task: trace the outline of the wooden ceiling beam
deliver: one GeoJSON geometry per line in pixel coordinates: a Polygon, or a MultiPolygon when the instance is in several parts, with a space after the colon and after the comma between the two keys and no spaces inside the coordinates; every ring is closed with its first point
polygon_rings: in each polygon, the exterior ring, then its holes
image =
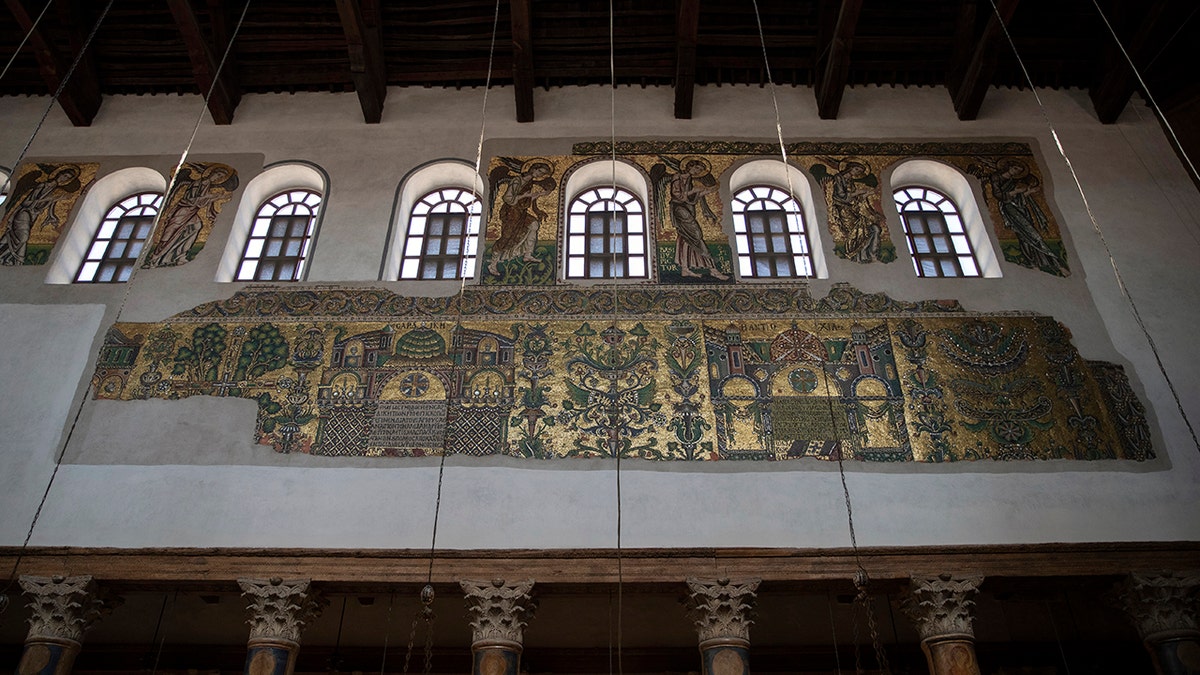
{"type": "Polygon", "coordinates": [[[511,0],[510,7],[513,59],[513,82],[517,122],[522,123],[534,122],[535,117],[533,97],[534,77],[532,39],[532,16],[530,0],[511,0]]]}
{"type": "Polygon", "coordinates": [[[821,68],[815,88],[819,118],[824,119],[836,119],[849,73],[849,63],[853,39],[863,0],[842,0],[829,42],[828,53],[821,68]]]}
{"type": "Polygon", "coordinates": [[[1018,4],[1019,0],[997,0],[995,11],[988,11],[989,18],[981,36],[976,40],[974,50],[969,50],[970,58],[965,65],[951,64],[950,73],[961,73],[961,77],[950,79],[947,83],[957,115],[960,120],[971,120],[976,119],[995,71],[997,50],[1001,44],[1005,43],[1004,30],[1011,20],[1018,4]]]}
{"type": "MultiPolygon", "coordinates": [[[[232,74],[235,68],[232,51],[219,73],[220,56],[228,45],[218,45],[220,51],[216,53],[203,34],[197,17],[190,0],[166,0],[176,22],[188,51],[196,83],[202,96],[212,92],[208,100],[208,107],[214,121],[218,125],[231,125],[236,107],[240,101],[241,91],[232,74]]],[[[220,3],[210,0],[210,9],[215,6],[220,10],[220,3]]]]}
{"type": "Polygon", "coordinates": [[[382,36],[382,17],[379,0],[335,0],[349,51],[350,70],[365,122],[375,124],[381,121],[387,82],[382,36]]]}
{"type": "MultiPolygon", "coordinates": [[[[58,103],[74,126],[90,126],[101,105],[101,96],[94,62],[85,54],[58,96],[58,103]]],[[[70,63],[59,54],[40,27],[34,29],[33,20],[21,0],[4,0],[20,30],[29,35],[28,43],[39,65],[39,71],[50,93],[54,93],[63,85],[70,63]]],[[[82,28],[81,18],[84,5],[78,0],[72,0],[64,6],[60,6],[60,16],[67,25],[73,49],[80,50],[85,42],[86,30],[82,28]]]]}
{"type": "Polygon", "coordinates": [[[691,119],[693,111],[694,88],[696,73],[696,57],[700,0],[679,0],[676,25],[676,65],[674,87],[675,100],[674,105],[674,115],[676,119],[691,119]]]}
{"type": "MultiPolygon", "coordinates": [[[[1103,71],[1097,84],[1089,89],[1089,94],[1099,120],[1105,124],[1115,123],[1137,88],[1136,76],[1128,61],[1110,35],[1106,34],[1105,56],[1102,60],[1103,71]]],[[[1153,0],[1136,30],[1125,44],[1125,50],[1134,63],[1144,67],[1153,52],[1166,43],[1185,17],[1173,17],[1168,7],[1174,4],[1169,0],[1153,0]]],[[[1116,28],[1125,23],[1125,17],[1115,15],[1127,13],[1131,9],[1127,3],[1123,2],[1114,7],[1116,11],[1107,17],[1116,28]]]]}

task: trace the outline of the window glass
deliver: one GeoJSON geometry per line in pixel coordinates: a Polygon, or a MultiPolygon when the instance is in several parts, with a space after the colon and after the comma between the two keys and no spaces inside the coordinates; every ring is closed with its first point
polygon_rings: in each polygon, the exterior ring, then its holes
{"type": "Polygon", "coordinates": [[[99,225],[75,277],[75,283],[120,283],[128,280],[150,233],[162,201],[161,193],[146,192],[127,197],[111,207],[99,225]]]}

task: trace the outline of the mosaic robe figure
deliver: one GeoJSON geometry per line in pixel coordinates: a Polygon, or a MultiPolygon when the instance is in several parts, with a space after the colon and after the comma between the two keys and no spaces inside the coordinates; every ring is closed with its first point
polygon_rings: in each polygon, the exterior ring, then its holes
{"type": "Polygon", "coordinates": [[[0,237],[0,265],[24,265],[29,238],[35,223],[44,212],[46,218],[40,223],[40,227],[49,227],[57,230],[62,224],[54,210],[55,202],[81,190],[80,171],[76,166],[67,165],[48,171],[50,167],[39,165],[39,171],[25,174],[13,191],[14,197],[7,214],[8,227],[0,237]]]}
{"type": "Polygon", "coordinates": [[[238,181],[234,171],[225,165],[210,165],[201,172],[199,165],[189,163],[183,167],[188,173],[187,177],[181,179],[174,192],[183,192],[179,199],[167,207],[169,211],[162,221],[155,245],[148,255],[146,267],[162,267],[179,265],[188,261],[188,253],[194,247],[206,221],[216,218],[222,205],[230,199],[238,181]]]}
{"type": "Polygon", "coordinates": [[[540,262],[534,254],[541,222],[548,217],[538,204],[539,199],[551,193],[557,186],[549,163],[541,160],[532,160],[522,165],[508,158],[499,158],[503,165],[491,170],[490,177],[493,206],[499,201],[499,218],[502,229],[500,236],[493,246],[488,270],[490,274],[499,275],[498,265],[503,262],[518,259],[525,262],[540,262]]]}
{"type": "Polygon", "coordinates": [[[1049,234],[1049,219],[1033,197],[1041,188],[1039,179],[1032,175],[1025,164],[1015,159],[1006,159],[995,165],[988,166],[972,165],[968,171],[978,177],[990,187],[993,198],[997,201],[1005,226],[1015,234],[1025,265],[1034,267],[1051,274],[1062,276],[1066,267],[1065,261],[1047,245],[1042,234],[1049,234]]]}
{"type": "Polygon", "coordinates": [[[842,257],[857,262],[869,262],[881,260],[882,214],[872,205],[872,197],[878,183],[866,164],[853,160],[825,160],[838,169],[833,173],[823,164],[814,165],[812,172],[824,189],[830,208],[830,226],[834,231],[834,240],[842,247],[842,257]]]}
{"type": "Polygon", "coordinates": [[[682,277],[701,278],[693,269],[705,269],[713,278],[726,281],[729,277],[720,271],[710,253],[698,217],[698,211],[711,221],[717,220],[705,198],[719,189],[718,182],[712,174],[710,164],[701,157],[686,157],[677,163],[672,158],[660,156],[663,161],[653,166],[650,172],[651,178],[657,189],[658,204],[668,204],[672,223],[676,232],[675,261],[682,277]]]}

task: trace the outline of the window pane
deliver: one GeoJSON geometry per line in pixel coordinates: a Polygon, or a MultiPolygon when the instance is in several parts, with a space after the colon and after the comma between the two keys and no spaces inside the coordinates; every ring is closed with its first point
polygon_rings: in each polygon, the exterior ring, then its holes
{"type": "Polygon", "coordinates": [[[960,264],[963,270],[964,276],[974,277],[979,276],[978,268],[972,256],[960,256],[959,259],[960,264]]]}
{"type": "Polygon", "coordinates": [[[90,281],[94,279],[99,266],[99,262],[88,262],[83,265],[77,279],[83,281],[90,281]]]}
{"type": "Polygon", "coordinates": [[[257,265],[257,261],[253,260],[247,260],[242,263],[239,269],[237,277],[238,280],[250,280],[254,278],[257,265]]]}
{"type": "Polygon", "coordinates": [[[966,235],[954,235],[952,239],[955,251],[958,253],[970,253],[970,248],[966,235]]]}
{"type": "Polygon", "coordinates": [[[300,252],[301,242],[300,240],[291,240],[287,243],[285,256],[294,257],[298,256],[300,252]]]}
{"type": "Polygon", "coordinates": [[[260,257],[264,241],[261,239],[252,239],[248,242],[246,256],[248,258],[256,258],[260,257]]]}
{"type": "Polygon", "coordinates": [[[103,258],[105,250],[108,245],[108,241],[98,241],[93,244],[86,257],[87,259],[96,260],[103,258]]]}
{"type": "Polygon", "coordinates": [[[280,239],[271,239],[267,241],[266,248],[266,255],[270,257],[275,257],[279,256],[284,242],[280,239]]]}
{"type": "Polygon", "coordinates": [[[912,239],[914,247],[916,253],[921,254],[926,254],[931,252],[930,243],[926,237],[920,237],[912,239]]]}
{"type": "Polygon", "coordinates": [[[629,276],[640,278],[646,276],[645,263],[645,259],[640,256],[629,257],[628,263],[629,265],[629,276]]]}
{"type": "Polygon", "coordinates": [[[949,277],[954,277],[958,276],[956,263],[952,260],[943,260],[940,261],[942,276],[949,277]]]}
{"type": "Polygon", "coordinates": [[[419,262],[417,259],[410,258],[405,260],[402,265],[400,276],[403,279],[411,279],[416,278],[416,274],[419,262]]]}
{"type": "Polygon", "coordinates": [[[933,235],[933,242],[934,250],[939,253],[950,253],[950,242],[947,236],[943,235],[933,235]]]}
{"type": "Polygon", "coordinates": [[[921,267],[922,276],[937,276],[937,267],[934,260],[920,260],[919,263],[921,267]]]}

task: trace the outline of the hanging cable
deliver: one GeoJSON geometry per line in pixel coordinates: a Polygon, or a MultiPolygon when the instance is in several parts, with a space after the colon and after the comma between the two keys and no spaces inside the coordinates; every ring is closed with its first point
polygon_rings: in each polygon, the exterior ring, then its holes
{"type": "MultiPolygon", "coordinates": [[[[857,592],[856,600],[862,603],[879,668],[885,673],[889,672],[887,658],[878,634],[869,592],[869,577],[861,561],[854,524],[852,505],[845,474],[843,453],[844,441],[839,437],[836,413],[830,388],[828,373],[825,374],[824,382],[840,480],[845,504],[851,545],[857,570],[853,579],[857,592]]],[[[783,135],[781,117],[775,85],[771,74],[762,21],[757,0],[752,0],[766,75],[774,111],[776,133],[789,195],[793,203],[798,204],[795,193],[783,135]]],[[[861,665],[858,660],[857,637],[857,624],[855,624],[856,636],[855,642],[856,670],[861,673],[861,665]]],[[[806,269],[804,276],[806,281],[811,279],[813,260],[810,247],[810,269],[806,269]]]]}
{"type": "Polygon", "coordinates": [[[1195,449],[1200,453],[1200,440],[1165,364],[1155,341],[1143,319],[1136,303],[1123,277],[1109,244],[1089,202],[1081,181],[1067,153],[1022,57],[1006,24],[1002,19],[995,0],[989,1],[1020,68],[1033,94],[1060,156],[1066,165],[1084,206],[1085,211],[1112,267],[1115,279],[1122,294],[1126,299],[1132,315],[1150,348],[1159,372],[1165,381],[1182,419],[1191,437],[1195,449]]]}
{"type": "Polygon", "coordinates": [[[54,0],[48,0],[32,23],[28,31],[27,31],[0,73],[0,81],[6,76],[14,62],[28,41],[36,31],[42,19],[54,0]]]}
{"type": "MultiPolygon", "coordinates": [[[[157,643],[154,659],[151,670],[151,675],[156,675],[160,661],[165,641],[165,632],[162,627],[170,595],[164,594],[163,600],[158,617],[151,643],[157,643]]],[[[176,590],[175,597],[179,594],[176,590]]]]}
{"type": "Polygon", "coordinates": [[[395,597],[394,593],[389,594],[389,601],[386,620],[380,670],[380,675],[385,675],[385,670],[390,637],[390,630],[392,622],[394,601],[395,597]]]}
{"type": "Polygon", "coordinates": [[[44,124],[50,112],[64,90],[91,44],[101,25],[107,16],[115,0],[109,0],[91,29],[79,51],[63,76],[34,129],[18,156],[16,161],[12,164],[13,174],[6,177],[0,187],[0,194],[6,193],[11,184],[12,178],[44,124]]]}
{"type": "MultiPolygon", "coordinates": [[[[80,419],[85,404],[93,388],[90,380],[83,396],[79,401],[62,445],[58,452],[49,478],[24,539],[16,555],[5,586],[0,592],[0,598],[6,599],[8,593],[16,579],[18,570],[47,500],[80,419]]],[[[175,187],[179,172],[195,140],[199,126],[233,45],[239,33],[252,0],[247,0],[213,77],[213,82],[205,96],[199,115],[164,195],[164,205],[156,215],[146,241],[152,241],[166,207],[165,201],[175,187]]],[[[18,164],[32,143],[45,120],[53,103],[61,93],[113,4],[110,0],[103,11],[68,71],[21,154],[18,164]]],[[[133,265],[116,312],[115,320],[119,320],[130,296],[132,284],[149,251],[150,246],[143,246],[133,265]]],[[[0,610],[5,605],[0,601],[0,610]]]]}
{"type": "MultiPolygon", "coordinates": [[[[1098,14],[1113,38],[1114,42],[1128,63],[1131,70],[1134,74],[1147,100],[1167,131],[1189,170],[1193,179],[1200,183],[1200,174],[1177,135],[1172,124],[1154,98],[1141,73],[1115,31],[1108,18],[1100,7],[1098,0],[1092,0],[1098,14]]],[[[1020,63],[1020,58],[1010,36],[1009,41],[1020,63]]],[[[1021,62],[1022,69],[1028,79],[1029,74],[1021,62]]],[[[1004,33],[1008,34],[1006,25],[1004,33]]],[[[994,0],[990,0],[994,6],[994,0]]],[[[1181,24],[1179,30],[1183,29],[1181,24]]],[[[1001,26],[1005,23],[1001,21],[1001,26]]]]}

